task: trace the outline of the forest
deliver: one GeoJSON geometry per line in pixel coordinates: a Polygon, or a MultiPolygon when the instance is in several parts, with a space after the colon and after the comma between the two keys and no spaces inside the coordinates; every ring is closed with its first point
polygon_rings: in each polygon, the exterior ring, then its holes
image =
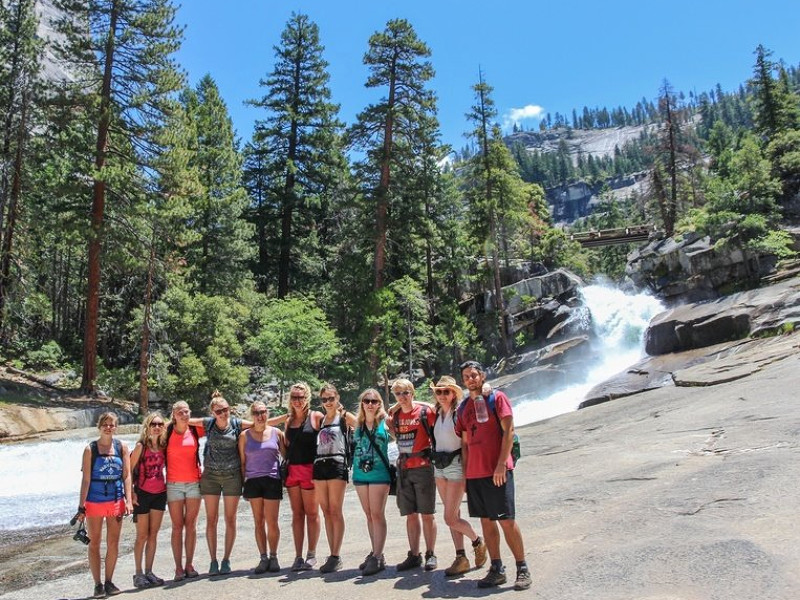
{"type": "Polygon", "coordinates": [[[508,141],[497,122],[492,86],[482,72],[472,85],[473,103],[465,121],[468,146],[456,150],[440,142],[432,52],[407,20],[394,19],[364,42],[365,85],[381,95],[349,124],[340,121],[318,27],[307,14],[293,14],[275,45],[274,66],[259,83],[260,95],[249,101],[261,114],[251,139],[240,143],[212,74],[190,86],[175,56],[183,37],[172,0],[53,0],[61,15],[51,37],[40,37],[34,0],[1,0],[0,19],[0,361],[29,370],[64,369],[75,374],[68,384],[86,394],[100,393],[136,400],[145,411],[152,394],[166,401],[204,402],[213,388],[233,397],[270,387],[280,392],[296,380],[337,382],[344,396],[405,373],[419,380],[449,373],[467,357],[491,363],[532,342],[507,335],[504,316],[503,271],[518,263],[568,269],[588,279],[600,273],[618,280],[624,273],[626,247],[585,250],[568,238],[571,231],[647,222],[657,224],[667,237],[698,230],[717,243],[790,258],[793,239],[782,229],[800,192],[800,73],[761,45],[755,49],[752,77],[732,93],[719,89],[686,97],[664,80],[653,100],[641,99],[633,108],[587,108],[543,119],[540,128],[569,136],[574,129],[643,126],[641,137],[605,158],[530,150],[508,141]],[[591,216],[570,224],[552,222],[544,188],[580,180],[596,183],[633,171],[648,171],[647,192],[621,201],[608,196],[591,216]],[[480,340],[463,301],[486,290],[494,297],[494,335],[480,340]],[[46,66],[54,59],[64,71],[58,77],[46,66]]]}

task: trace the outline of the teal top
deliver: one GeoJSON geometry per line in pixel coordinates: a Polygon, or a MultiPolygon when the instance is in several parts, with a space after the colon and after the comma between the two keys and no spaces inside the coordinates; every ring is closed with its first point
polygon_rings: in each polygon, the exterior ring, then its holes
{"type": "Polygon", "coordinates": [[[376,428],[374,434],[374,446],[371,442],[370,437],[360,426],[356,429],[354,434],[355,446],[352,475],[354,484],[377,483],[390,484],[390,477],[387,467],[378,454],[378,449],[388,461],[388,451],[389,435],[385,421],[381,421],[376,428]],[[371,463],[371,469],[367,471],[363,470],[364,462],[371,463]]]}

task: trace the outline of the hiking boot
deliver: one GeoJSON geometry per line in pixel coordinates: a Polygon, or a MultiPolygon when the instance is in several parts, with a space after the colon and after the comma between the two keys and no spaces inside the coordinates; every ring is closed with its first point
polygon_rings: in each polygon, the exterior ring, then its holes
{"type": "Polygon", "coordinates": [[[297,556],[292,564],[291,571],[296,572],[300,571],[305,570],[305,562],[302,556],[297,556]]]}
{"type": "Polygon", "coordinates": [[[106,598],[105,588],[102,583],[96,583],[94,587],[94,592],[91,597],[96,599],[99,598],[106,598]]]}
{"type": "Polygon", "coordinates": [[[530,572],[527,568],[517,570],[517,575],[514,586],[514,590],[521,591],[526,590],[530,588],[532,584],[532,578],[530,572]]]}
{"type": "Polygon", "coordinates": [[[227,574],[231,573],[231,568],[229,559],[223,559],[221,565],[220,570],[220,574],[227,574]]]}
{"type": "Polygon", "coordinates": [[[254,570],[254,574],[262,574],[268,571],[269,559],[262,557],[257,565],[254,570]]]}
{"type": "Polygon", "coordinates": [[[325,563],[319,569],[321,573],[330,573],[341,570],[343,568],[343,564],[340,557],[336,556],[329,556],[325,563]]]}
{"type": "Polygon", "coordinates": [[[104,585],[104,591],[106,596],[112,596],[117,595],[121,593],[121,591],[114,583],[110,581],[106,581],[104,585]]]}
{"type": "Polygon", "coordinates": [[[144,589],[150,587],[151,583],[145,575],[140,573],[133,576],[133,584],[136,589],[144,589]]]}
{"type": "Polygon", "coordinates": [[[424,569],[427,571],[431,571],[436,569],[438,565],[437,558],[432,551],[426,551],[425,556],[425,562],[424,569]]]}
{"type": "Polygon", "coordinates": [[[445,575],[449,577],[461,575],[469,571],[470,569],[470,565],[468,560],[465,555],[457,555],[452,565],[445,570],[445,575]]]}
{"type": "Polygon", "coordinates": [[[374,554],[371,550],[368,555],[365,557],[364,561],[360,564],[358,568],[363,571],[365,568],[370,558],[373,557],[374,554]]]}
{"type": "Polygon", "coordinates": [[[476,568],[482,568],[486,562],[487,558],[487,548],[485,543],[480,537],[478,545],[473,545],[474,559],[474,563],[476,568]]]}
{"type": "Polygon", "coordinates": [[[415,555],[410,551],[409,551],[405,560],[400,563],[395,567],[398,572],[404,571],[422,566],[422,557],[420,553],[415,555]]]}
{"type": "Polygon", "coordinates": [[[504,569],[501,571],[491,567],[484,578],[478,580],[477,586],[480,588],[489,588],[498,586],[506,583],[507,579],[504,569]]]}
{"type": "Polygon", "coordinates": [[[211,561],[209,569],[209,575],[212,576],[218,575],[220,574],[219,565],[218,561],[215,559],[211,561]]]}
{"type": "Polygon", "coordinates": [[[268,562],[267,571],[272,572],[280,572],[280,567],[277,556],[269,556],[268,562]]]}
{"type": "Polygon", "coordinates": [[[151,571],[148,572],[144,575],[152,586],[159,586],[164,585],[164,580],[156,575],[151,571]]]}
{"type": "Polygon", "coordinates": [[[385,569],[385,561],[382,555],[379,559],[373,554],[368,557],[362,570],[362,575],[367,576],[373,575],[385,569]]]}

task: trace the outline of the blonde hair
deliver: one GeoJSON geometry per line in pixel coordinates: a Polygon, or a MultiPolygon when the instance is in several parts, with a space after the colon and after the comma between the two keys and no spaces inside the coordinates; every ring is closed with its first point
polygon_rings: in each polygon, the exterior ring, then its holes
{"type": "Polygon", "coordinates": [[[174,402],[171,408],[171,420],[174,421],[175,413],[180,409],[184,408],[189,409],[191,414],[191,410],[188,403],[182,400],[174,402]]]}
{"type": "Polygon", "coordinates": [[[290,398],[289,407],[289,419],[291,420],[297,416],[302,416],[301,422],[304,422],[310,411],[311,390],[309,385],[305,382],[300,381],[292,385],[289,390],[289,394],[291,395],[292,390],[298,390],[302,392],[305,399],[302,410],[302,415],[298,415],[294,405],[290,398]]]}
{"type": "Polygon", "coordinates": [[[358,427],[363,427],[366,419],[366,412],[364,408],[363,401],[368,394],[372,394],[380,400],[379,408],[375,415],[376,420],[378,424],[387,417],[383,399],[379,391],[374,388],[368,388],[361,393],[358,397],[358,402],[359,406],[357,419],[358,423],[358,427]]]}
{"type": "Polygon", "coordinates": [[[394,392],[399,390],[406,389],[410,390],[413,397],[415,394],[415,388],[413,384],[410,380],[403,378],[399,378],[394,381],[391,387],[391,391],[394,392]]]}
{"type": "Polygon", "coordinates": [[[156,411],[147,414],[143,420],[138,443],[140,443],[147,449],[150,438],[149,433],[150,425],[155,418],[160,418],[164,424],[162,428],[161,432],[157,441],[157,449],[164,449],[166,446],[166,428],[167,424],[166,420],[160,412],[156,411]]]}
{"type": "Polygon", "coordinates": [[[214,411],[214,407],[223,403],[228,404],[227,400],[224,397],[222,393],[218,390],[214,390],[211,395],[211,399],[209,407],[210,412],[212,415],[214,411]]]}

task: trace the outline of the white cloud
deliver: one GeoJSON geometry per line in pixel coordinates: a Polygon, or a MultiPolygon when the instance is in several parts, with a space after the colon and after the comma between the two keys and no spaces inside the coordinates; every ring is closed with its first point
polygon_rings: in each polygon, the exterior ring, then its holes
{"type": "Polygon", "coordinates": [[[514,123],[518,124],[522,121],[532,119],[540,119],[544,112],[543,107],[536,105],[530,104],[520,108],[513,108],[506,113],[504,120],[504,129],[510,129],[514,123]]]}

